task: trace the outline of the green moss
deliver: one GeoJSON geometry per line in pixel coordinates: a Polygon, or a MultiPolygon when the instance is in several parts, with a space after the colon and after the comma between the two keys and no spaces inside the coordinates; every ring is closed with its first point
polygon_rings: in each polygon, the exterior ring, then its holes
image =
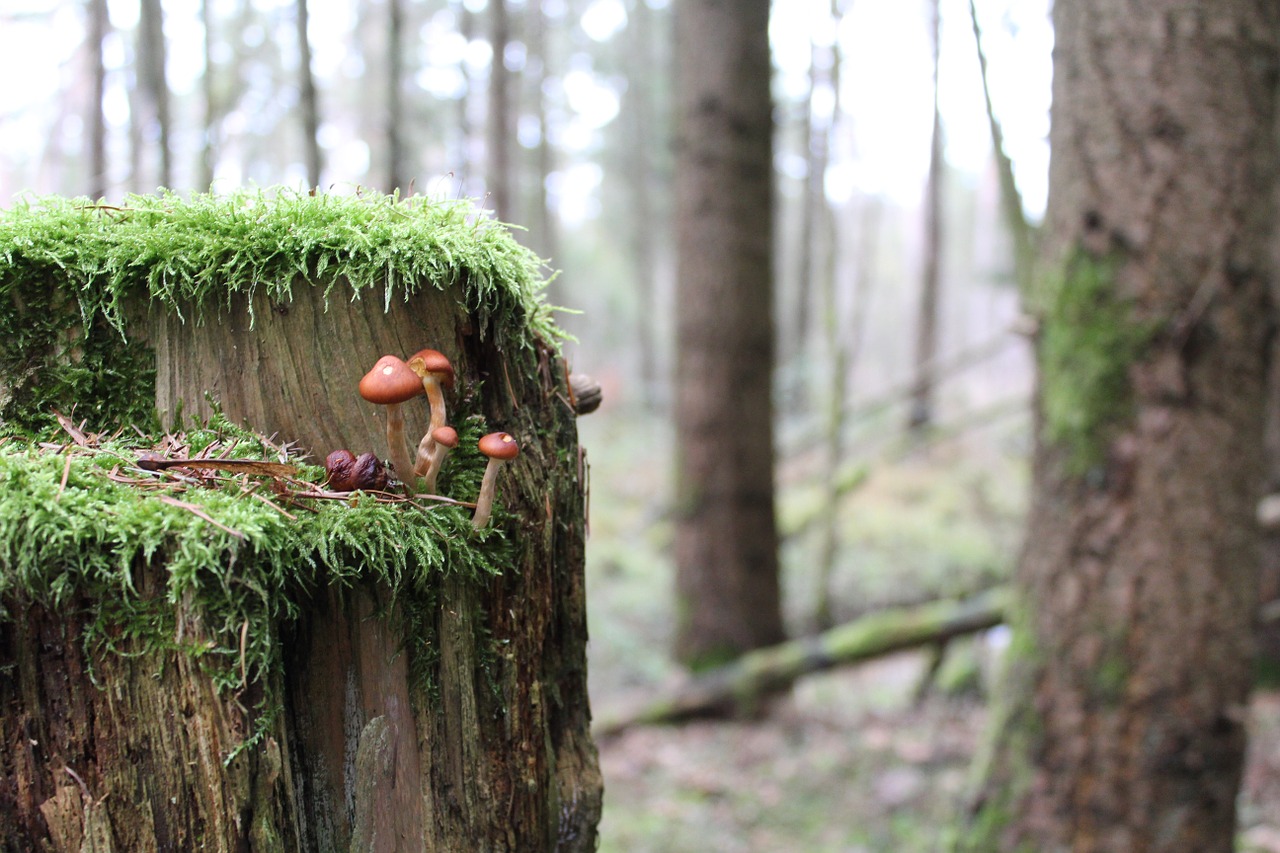
{"type": "MultiPolygon", "coordinates": [[[[222,690],[240,690],[256,680],[268,685],[280,662],[279,628],[298,616],[298,601],[317,588],[377,581],[388,586],[403,615],[415,684],[427,687],[434,657],[434,632],[439,582],[447,573],[480,580],[514,564],[514,552],[499,530],[479,538],[472,529],[469,509],[456,506],[382,502],[367,494],[343,501],[289,497],[324,478],[323,468],[299,464],[300,476],[276,494],[261,478],[223,477],[193,483],[191,478],[136,469],[137,451],[155,446],[156,442],[131,433],[90,447],[60,446],[10,439],[0,442],[0,619],[12,618],[6,607],[30,602],[78,615],[87,623],[86,642],[97,649],[170,650],[190,655],[222,690]]],[[[279,451],[260,438],[219,418],[183,437],[193,449],[216,442],[219,455],[279,462],[279,451]]],[[[454,477],[475,473],[484,463],[478,452],[458,449],[454,477]]],[[[276,697],[266,696],[264,711],[276,706],[276,697]]]]}
{"type": "Polygon", "coordinates": [[[1154,327],[1135,318],[1132,302],[1119,294],[1115,279],[1116,261],[1077,252],[1063,266],[1059,275],[1045,288],[1039,354],[1044,440],[1063,449],[1067,472],[1078,476],[1101,463],[1118,427],[1131,415],[1133,406],[1128,368],[1142,355],[1152,337],[1154,327]]]}
{"type": "MultiPolygon", "coordinates": [[[[515,367],[534,362],[538,342],[554,346],[562,336],[552,322],[542,262],[470,202],[374,195],[314,196],[279,190],[213,195],[131,196],[115,207],[84,199],[30,198],[0,213],[0,621],[32,602],[84,620],[87,643],[96,650],[187,654],[225,691],[239,691],[255,681],[266,688],[251,743],[268,731],[280,698],[270,694],[281,659],[280,633],[313,590],[385,584],[403,621],[413,685],[430,695],[439,652],[435,637],[442,577],[457,576],[477,582],[520,563],[518,544],[506,541],[501,494],[494,524],[477,533],[465,507],[382,502],[368,495],[345,502],[289,498],[303,484],[322,480],[323,469],[300,464],[300,480],[276,495],[263,479],[186,482],[136,468],[137,451],[156,447],[154,354],[127,334],[133,313],[147,308],[178,312],[196,324],[226,307],[236,294],[287,304],[296,287],[319,287],[337,307],[352,299],[405,300],[427,286],[456,293],[482,334],[491,334],[515,367]],[[59,411],[117,437],[73,447],[56,424],[59,411]]],[[[474,444],[487,425],[475,415],[457,424],[462,440],[440,473],[440,492],[474,500],[486,462],[474,444]]],[[[216,442],[219,455],[279,461],[280,449],[217,416],[182,435],[193,455],[216,442]]]]}
{"type": "Polygon", "coordinates": [[[309,195],[278,189],[215,195],[128,196],[118,207],[59,197],[26,198],[0,216],[0,431],[34,432],[52,426],[50,408],[72,408],[95,421],[147,423],[152,409],[149,353],[134,343],[121,348],[130,304],[158,303],[179,312],[194,304],[198,323],[207,312],[229,304],[233,294],[264,292],[273,302],[289,303],[294,286],[318,286],[338,304],[372,292],[388,305],[425,287],[456,288],[482,331],[492,329],[501,348],[518,349],[542,340],[553,344],[561,338],[544,298],[546,279],[541,261],[469,201],[374,195],[309,195]]]}

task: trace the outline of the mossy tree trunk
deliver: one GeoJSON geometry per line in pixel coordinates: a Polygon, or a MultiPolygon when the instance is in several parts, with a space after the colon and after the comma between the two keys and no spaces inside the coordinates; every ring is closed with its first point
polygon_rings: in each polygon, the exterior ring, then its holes
{"type": "Polygon", "coordinates": [[[1276,4],[1259,0],[1222,0],[1193,7],[1167,0],[1119,5],[1101,0],[1057,2],[1051,182],[1043,258],[1054,282],[1041,298],[1039,431],[1028,539],[1016,575],[1018,598],[1004,704],[961,846],[968,850],[1223,851],[1232,850],[1257,597],[1258,538],[1253,516],[1264,472],[1262,432],[1275,268],[1269,251],[1277,157],[1274,130],[1279,21],[1276,4]]]}
{"type": "MultiPolygon", "coordinates": [[[[449,420],[484,424],[516,435],[522,451],[500,480],[498,525],[513,557],[493,577],[450,568],[420,595],[398,596],[375,581],[301,591],[293,618],[272,638],[282,649],[279,671],[232,696],[218,690],[189,654],[172,649],[142,651],[123,628],[101,656],[86,650],[81,622],[32,603],[5,601],[13,621],[0,622],[3,773],[0,789],[0,850],[515,851],[594,849],[602,796],[586,693],[583,559],[585,474],[562,362],[548,347],[498,344],[520,336],[461,310],[461,294],[428,287],[385,308],[380,293],[348,303],[348,292],[324,303],[322,286],[297,282],[287,303],[254,296],[252,328],[247,298],[235,297],[220,310],[184,306],[186,320],[155,302],[134,309],[130,335],[152,342],[157,356],[157,402],[168,427],[179,408],[187,419],[206,411],[206,391],[230,418],[282,442],[294,441],[318,459],[339,446],[388,456],[381,412],[357,396],[357,381],[384,352],[405,356],[427,345],[447,353],[459,374],[449,420]],[[405,641],[410,624],[426,627],[429,653],[405,641]],[[224,765],[236,746],[265,724],[265,735],[224,765]],[[263,696],[274,697],[281,713],[264,715],[263,696]]],[[[163,609],[163,554],[134,570],[141,598],[163,609]]],[[[174,611],[179,646],[201,643],[202,629],[180,604],[174,611]]],[[[429,423],[425,397],[405,414],[409,431],[429,423]]]]}

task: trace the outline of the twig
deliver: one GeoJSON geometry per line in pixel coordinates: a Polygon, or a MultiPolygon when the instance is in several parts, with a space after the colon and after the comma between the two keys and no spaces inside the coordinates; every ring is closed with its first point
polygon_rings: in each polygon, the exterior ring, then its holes
{"type": "Polygon", "coordinates": [[[68,481],[72,460],[72,456],[68,453],[66,456],[64,468],[58,490],[56,500],[59,500],[64,492],[68,481]]]}

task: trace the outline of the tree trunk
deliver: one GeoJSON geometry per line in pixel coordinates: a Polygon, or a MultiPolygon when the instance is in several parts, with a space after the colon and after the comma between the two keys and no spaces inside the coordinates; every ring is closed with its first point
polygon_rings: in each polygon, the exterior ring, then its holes
{"type": "Polygon", "coordinates": [[[404,122],[403,95],[404,62],[403,57],[403,22],[404,12],[402,0],[388,0],[387,43],[387,80],[386,85],[387,103],[384,129],[387,148],[387,173],[385,191],[389,193],[407,190],[407,186],[402,127],[404,122]]]}
{"type": "Polygon", "coordinates": [[[515,193],[510,143],[512,123],[511,77],[505,65],[505,52],[511,39],[509,14],[506,0],[489,0],[490,14],[489,37],[492,49],[488,88],[488,115],[486,125],[486,175],[488,204],[500,221],[511,221],[515,193]]]}
{"type": "Polygon", "coordinates": [[[312,55],[309,34],[309,16],[307,0],[296,0],[295,12],[298,46],[300,110],[301,114],[303,137],[302,141],[307,174],[307,186],[311,189],[319,189],[322,167],[321,147],[318,139],[320,121],[317,90],[312,67],[312,55]]]}
{"type": "Polygon", "coordinates": [[[967,826],[966,850],[1229,851],[1233,846],[1257,597],[1258,540],[1254,515],[1264,470],[1262,431],[1275,269],[1270,249],[1277,157],[1274,129],[1280,12],[1264,0],[1220,0],[1193,8],[1172,0],[1146,0],[1121,6],[1101,0],[1056,3],[1051,187],[1042,260],[1050,284],[1040,298],[1038,437],[1028,538],[1016,575],[1017,594],[1006,701],[967,826]]]}
{"type": "Polygon", "coordinates": [[[637,309],[634,315],[640,386],[640,398],[647,406],[654,407],[660,398],[659,387],[666,382],[660,364],[660,321],[662,306],[658,294],[658,246],[663,232],[656,215],[655,186],[659,179],[654,163],[656,149],[660,147],[661,125],[657,124],[653,102],[654,81],[653,40],[653,12],[645,0],[633,0],[628,11],[629,21],[625,35],[629,76],[620,120],[625,123],[625,137],[622,142],[626,166],[624,176],[632,221],[643,225],[628,228],[628,248],[636,282],[637,309]]]}
{"type": "Polygon", "coordinates": [[[995,111],[991,96],[987,57],[983,42],[983,33],[974,0],[970,0],[969,11],[983,88],[985,108],[997,171],[1000,193],[1000,208],[1013,245],[1014,274],[1015,282],[1022,292],[1028,292],[1032,285],[1036,234],[1035,227],[1029,222],[1023,206],[1022,197],[1017,185],[1012,160],[1005,151],[1003,129],[995,111]]]}
{"type": "Polygon", "coordinates": [[[103,102],[105,97],[106,81],[106,71],[103,54],[103,44],[109,29],[109,18],[106,0],[91,0],[88,7],[88,31],[86,37],[90,58],[91,95],[87,112],[86,157],[88,173],[85,191],[91,199],[100,199],[105,195],[107,186],[106,125],[103,102]]]}
{"type": "Polygon", "coordinates": [[[677,307],[677,522],[674,548],[677,567],[678,620],[676,654],[696,669],[782,639],[773,474],[772,382],[774,339],[772,307],[772,134],[767,0],[753,0],[728,6],[708,0],[691,0],[677,7],[678,122],[676,155],[677,307]]]}
{"type": "Polygon", "coordinates": [[[934,384],[928,381],[927,375],[937,356],[939,331],[941,261],[943,250],[943,214],[942,193],[945,165],[939,97],[940,0],[933,0],[931,7],[931,30],[933,57],[933,124],[931,140],[931,154],[925,194],[925,244],[917,318],[914,360],[916,380],[909,409],[908,428],[917,433],[934,422],[934,384]]]}
{"type": "MultiPolygon", "coordinates": [[[[205,668],[176,642],[150,646],[127,633],[111,637],[111,650],[84,642],[94,601],[58,605],[4,593],[0,616],[0,850],[170,850],[535,851],[595,849],[601,792],[586,694],[583,467],[561,361],[548,347],[510,320],[466,312],[465,277],[442,291],[428,281],[418,295],[384,301],[381,292],[348,302],[341,279],[296,280],[282,302],[255,296],[256,321],[250,328],[247,299],[216,294],[201,303],[135,302],[129,336],[155,346],[157,406],[169,414],[181,407],[188,422],[211,394],[229,417],[283,442],[296,441],[316,459],[339,447],[387,453],[380,414],[356,395],[357,381],[380,355],[437,346],[451,358],[458,378],[449,402],[452,422],[508,431],[521,441],[521,454],[501,480],[502,528],[477,542],[441,542],[449,550],[509,544],[500,574],[473,576],[460,567],[425,578],[429,587],[392,590],[368,561],[369,572],[341,586],[299,584],[292,617],[278,619],[267,641],[280,649],[277,667],[232,696],[218,691],[205,668]],[[263,736],[229,761],[233,749],[264,725],[263,736]],[[275,717],[260,705],[264,696],[279,704],[275,717]],[[325,287],[336,287],[325,310],[325,287]]],[[[169,568],[161,552],[134,569],[137,599],[184,612],[188,602],[165,602],[169,568]]],[[[426,405],[406,413],[408,425],[426,427],[426,405]]],[[[202,640],[200,621],[190,619],[191,644],[202,640]]]]}
{"type": "Polygon", "coordinates": [[[154,134],[158,166],[157,180],[160,187],[171,187],[173,178],[170,133],[170,98],[166,75],[166,42],[163,26],[163,9],[159,0],[142,0],[140,4],[137,58],[140,101],[146,105],[142,135],[143,141],[154,134]]]}
{"type": "Polygon", "coordinates": [[[550,68],[554,59],[548,37],[550,22],[543,6],[537,5],[526,9],[528,25],[528,47],[532,61],[536,63],[536,74],[525,74],[531,99],[530,108],[538,125],[538,140],[535,152],[535,175],[530,222],[531,246],[541,257],[554,260],[560,257],[557,217],[547,190],[547,181],[556,168],[556,152],[550,138],[551,124],[548,114],[548,101],[544,88],[554,78],[550,68]]]}
{"type": "Polygon", "coordinates": [[[203,32],[204,68],[201,80],[201,91],[203,103],[202,140],[196,185],[199,191],[206,192],[211,190],[216,170],[219,151],[219,125],[222,115],[215,77],[216,69],[212,58],[214,54],[214,13],[212,7],[214,0],[201,0],[200,10],[203,32]]]}

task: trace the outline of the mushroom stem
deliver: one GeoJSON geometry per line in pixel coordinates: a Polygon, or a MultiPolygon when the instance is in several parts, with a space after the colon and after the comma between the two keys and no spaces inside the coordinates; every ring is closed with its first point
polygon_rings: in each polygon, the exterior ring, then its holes
{"type": "Polygon", "coordinates": [[[426,437],[430,440],[431,432],[445,425],[446,421],[446,406],[443,391],[439,382],[434,379],[424,380],[424,388],[427,395],[431,413],[430,426],[426,437]]]}
{"type": "Polygon", "coordinates": [[[496,491],[497,472],[502,467],[504,460],[496,458],[490,458],[486,467],[476,505],[475,513],[473,517],[473,527],[478,530],[487,526],[491,513],[496,491]]]}
{"type": "Polygon", "coordinates": [[[516,458],[519,453],[518,445],[512,436],[504,432],[496,432],[483,436],[478,443],[479,451],[489,459],[482,482],[473,519],[473,525],[477,530],[485,527],[489,520],[496,490],[496,482],[498,470],[503,462],[516,458]]]}
{"type": "Polygon", "coordinates": [[[400,404],[387,404],[387,423],[386,432],[391,462],[398,476],[405,484],[409,485],[413,476],[413,463],[409,456],[404,435],[404,417],[400,404]]]}
{"type": "Polygon", "coordinates": [[[458,441],[456,430],[450,427],[445,426],[431,431],[430,436],[434,442],[434,447],[430,453],[425,470],[422,470],[422,444],[419,445],[419,458],[418,463],[415,467],[415,474],[423,478],[423,487],[425,492],[433,495],[436,491],[437,477],[449,450],[456,446],[458,441]]]}
{"type": "Polygon", "coordinates": [[[416,462],[413,470],[415,475],[421,477],[426,475],[431,465],[436,445],[433,435],[435,430],[445,425],[446,413],[443,390],[437,381],[428,376],[423,378],[423,383],[430,409],[430,424],[419,442],[416,453],[416,462]]]}

